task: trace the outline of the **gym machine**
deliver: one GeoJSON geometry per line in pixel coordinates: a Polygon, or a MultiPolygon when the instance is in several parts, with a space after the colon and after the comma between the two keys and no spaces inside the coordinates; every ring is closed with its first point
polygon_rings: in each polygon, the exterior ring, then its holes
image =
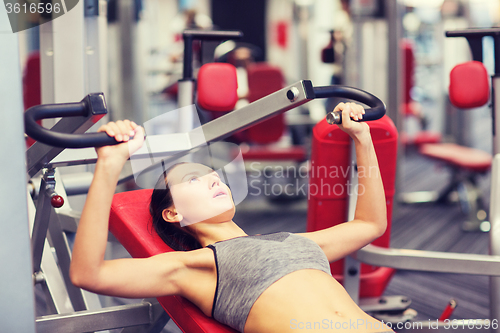
{"type": "MultiPolygon", "coordinates": [[[[379,266],[395,268],[395,269],[490,276],[490,310],[489,321],[492,332],[500,332],[500,325],[491,326],[494,320],[500,320],[500,245],[499,235],[500,229],[500,211],[496,204],[500,199],[500,138],[498,134],[500,129],[500,104],[495,102],[499,99],[500,87],[500,28],[492,28],[490,29],[472,29],[446,32],[446,37],[466,37],[472,52],[473,60],[482,62],[482,39],[487,36],[493,37],[495,54],[495,73],[492,77],[491,91],[492,99],[493,162],[492,171],[490,205],[489,213],[491,226],[490,233],[490,255],[468,254],[387,248],[369,245],[358,251],[353,257],[358,261],[350,262],[350,270],[358,274],[346,275],[352,285],[359,285],[360,271],[360,262],[379,266]]],[[[464,319],[455,331],[477,331],[480,324],[484,328],[487,321],[476,319],[464,319]]],[[[447,332],[446,323],[442,322],[432,327],[427,322],[423,322],[419,328],[414,330],[398,330],[402,332],[447,332]]],[[[358,290],[354,287],[351,296],[355,297],[358,290]]]]}
{"type": "MultiPolygon", "coordinates": [[[[274,115],[294,108],[316,98],[341,97],[356,100],[373,108],[367,110],[363,120],[375,120],[385,115],[385,106],[382,101],[370,94],[354,88],[336,86],[314,87],[310,81],[304,80],[280,90],[246,106],[207,123],[186,133],[149,136],[145,145],[132,157],[166,157],[174,153],[188,152],[193,149],[222,139],[239,130],[247,128],[274,115]]],[[[61,150],[64,146],[77,147],[92,147],[117,143],[114,139],[109,137],[104,133],[68,134],[45,129],[37,124],[36,120],[48,118],[61,117],[70,123],[83,122],[77,118],[99,117],[105,114],[106,108],[103,94],[89,94],[81,103],[72,103],[36,106],[28,110],[25,114],[26,133],[41,142],[58,147],[51,150],[60,152],[58,156],[44,159],[40,157],[41,162],[29,162],[29,174],[34,174],[40,168],[52,169],[59,166],[78,165],[96,162],[95,149],[61,150]]],[[[95,311],[85,310],[67,314],[58,314],[37,318],[36,322],[40,332],[60,332],[61,323],[76,321],[74,332],[93,331],[114,328],[119,318],[128,317],[127,325],[144,324],[144,316],[140,314],[150,310],[160,322],[165,323],[166,315],[158,313],[156,303],[145,302],[138,305],[132,305],[111,309],[112,316],[108,316],[108,308],[95,311]],[[137,317],[130,315],[136,313],[137,317]]],[[[50,234],[50,222],[35,218],[33,241],[38,252],[42,246],[48,229],[50,234]]],[[[36,209],[42,213],[55,193],[51,190],[52,180],[48,177],[43,182],[41,194],[44,199],[39,201],[41,206],[36,209]]],[[[342,122],[339,112],[328,114],[327,119],[331,124],[342,122]]],[[[55,124],[54,129],[62,129],[55,124]]]]}

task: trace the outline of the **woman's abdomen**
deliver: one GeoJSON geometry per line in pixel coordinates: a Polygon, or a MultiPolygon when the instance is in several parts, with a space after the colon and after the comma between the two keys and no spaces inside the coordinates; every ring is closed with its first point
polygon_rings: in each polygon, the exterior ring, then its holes
{"type": "Polygon", "coordinates": [[[362,311],[353,301],[342,286],[334,278],[322,271],[309,269],[294,272],[283,277],[270,286],[267,290],[263,292],[254,304],[249,313],[245,327],[245,333],[260,332],[308,332],[380,332],[389,330],[379,322],[362,311]]]}

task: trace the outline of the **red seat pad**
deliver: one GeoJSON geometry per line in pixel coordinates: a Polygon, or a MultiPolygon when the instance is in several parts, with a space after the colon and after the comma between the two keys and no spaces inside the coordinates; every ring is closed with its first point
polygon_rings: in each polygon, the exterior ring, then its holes
{"type": "Polygon", "coordinates": [[[451,103],[457,107],[466,109],[469,108],[479,107],[487,103],[489,98],[489,80],[487,70],[481,62],[475,61],[471,61],[455,66],[450,73],[450,79],[449,94],[451,103]]]}
{"type": "Polygon", "coordinates": [[[198,72],[197,91],[198,89],[197,96],[198,105],[204,109],[209,111],[226,112],[233,110],[238,100],[237,91],[238,86],[237,83],[236,69],[233,65],[225,63],[209,63],[202,66],[198,72]]]}
{"type": "Polygon", "coordinates": [[[441,142],[441,134],[438,132],[426,131],[422,131],[417,133],[413,136],[409,136],[407,133],[403,132],[400,133],[400,141],[404,146],[412,145],[419,146],[425,144],[437,143],[441,142]]]}
{"type": "Polygon", "coordinates": [[[462,146],[450,143],[442,143],[438,144],[425,144],[420,146],[419,152],[425,156],[433,158],[459,168],[479,172],[485,172],[490,169],[492,161],[492,157],[489,153],[476,149],[462,146]]]}
{"type": "MultiPolygon", "coordinates": [[[[38,51],[33,52],[28,57],[24,71],[23,78],[23,93],[24,111],[34,106],[41,104],[41,80],[40,59],[40,55],[38,51]]],[[[36,141],[28,136],[26,140],[27,147],[29,147],[36,141]]],[[[42,124],[41,120],[36,122],[41,126],[42,124]]]]}
{"type": "MultiPolygon", "coordinates": [[[[402,54],[404,60],[403,75],[403,92],[404,104],[408,105],[412,101],[411,94],[411,90],[414,85],[414,71],[415,65],[414,46],[413,42],[408,39],[402,39],[400,46],[402,54]]],[[[410,110],[404,109],[404,115],[410,114],[410,110]]]]}
{"type": "MultiPolygon", "coordinates": [[[[139,190],[115,194],[112,203],[110,214],[109,228],[111,232],[120,242],[131,255],[132,257],[139,258],[149,257],[160,253],[173,251],[170,247],[166,245],[156,233],[153,228],[149,211],[149,204],[152,190],[139,190]]],[[[235,333],[236,331],[203,314],[199,308],[186,299],[180,296],[166,296],[157,298],[162,306],[181,330],[186,333],[235,333]]]]}
{"type": "Polygon", "coordinates": [[[423,131],[418,133],[413,137],[413,144],[414,144],[418,146],[423,144],[432,143],[439,143],[441,140],[441,134],[438,132],[427,131],[423,131]]]}

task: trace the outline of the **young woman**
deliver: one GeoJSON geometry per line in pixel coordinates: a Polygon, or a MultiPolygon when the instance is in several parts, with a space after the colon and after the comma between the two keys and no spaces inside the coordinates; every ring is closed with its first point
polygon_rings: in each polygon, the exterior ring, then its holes
{"type": "Polygon", "coordinates": [[[94,292],[114,296],[136,298],[155,297],[174,294],[183,296],[199,307],[207,315],[244,333],[289,332],[305,329],[309,332],[384,332],[390,329],[361,310],[337,281],[331,276],[328,263],[340,259],[368,244],[384,233],[387,224],[385,196],[368,124],[351,121],[362,118],[365,109],[353,103],[341,103],[334,109],[342,111],[342,129],[352,137],[355,145],[358,168],[371,170],[358,179],[363,190],[358,196],[354,220],[324,230],[301,234],[279,233],[267,235],[249,236],[232,221],[235,211],[230,191],[214,171],[203,165],[194,163],[179,164],[164,173],[160,182],[163,186],[154,190],[150,208],[156,229],[164,240],[175,248],[176,241],[188,245],[195,250],[165,253],[144,259],[104,260],[108,231],[108,221],[110,206],[120,172],[129,156],[143,144],[143,129],[132,122],[122,121],[105,125],[100,129],[124,144],[97,148],[98,159],[93,180],[79,224],[74,246],[70,274],[74,285],[94,292]]]}

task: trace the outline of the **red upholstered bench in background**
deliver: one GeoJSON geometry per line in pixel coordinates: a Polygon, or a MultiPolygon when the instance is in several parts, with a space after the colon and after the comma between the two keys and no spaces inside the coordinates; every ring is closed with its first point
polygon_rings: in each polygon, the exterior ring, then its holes
{"type": "MultiPolygon", "coordinates": [[[[284,114],[281,113],[234,135],[241,145],[242,158],[246,161],[293,161],[302,162],[306,160],[307,156],[305,148],[301,146],[272,147],[268,145],[276,142],[282,137],[286,127],[284,114]]],[[[198,75],[198,88],[197,103],[204,110],[210,112],[212,118],[217,118],[233,110],[237,101],[237,89],[236,70],[233,65],[222,63],[211,63],[201,66],[198,75]]],[[[270,94],[284,87],[285,81],[280,68],[264,63],[254,63],[249,65],[247,69],[248,81],[248,102],[253,102],[270,94]]]]}
{"type": "MultiPolygon", "coordinates": [[[[437,201],[443,201],[447,199],[451,191],[474,191],[475,195],[471,196],[465,193],[463,202],[467,204],[465,209],[470,218],[463,225],[463,230],[477,230],[480,226],[481,222],[486,218],[486,214],[476,180],[477,176],[488,172],[491,168],[492,158],[491,154],[480,150],[451,143],[429,143],[419,146],[419,152],[423,155],[443,163],[453,170],[452,179],[450,183],[440,195],[437,201]]],[[[489,99],[489,79],[487,71],[481,62],[470,61],[454,67],[450,74],[449,96],[452,104],[461,109],[469,109],[485,105],[489,99]]]]}
{"type": "MultiPolygon", "coordinates": [[[[149,203],[152,190],[139,190],[115,194],[111,207],[109,227],[111,232],[130,254],[133,258],[141,258],[148,257],[165,252],[173,251],[170,247],[166,245],[156,233],[153,228],[149,211],[149,203]]],[[[190,333],[235,333],[236,331],[218,322],[202,313],[201,310],[192,303],[181,296],[168,296],[158,298],[159,302],[172,319],[183,332],[190,333]]]]}
{"type": "MultiPolygon", "coordinates": [[[[24,111],[34,106],[41,104],[41,80],[40,59],[40,55],[37,50],[29,55],[24,69],[23,78],[23,93],[24,111]]],[[[30,137],[26,137],[26,143],[27,147],[29,147],[36,141],[30,137]]],[[[40,125],[42,124],[41,120],[36,122],[40,125]]]]}
{"type": "Polygon", "coordinates": [[[403,102],[401,108],[401,113],[407,118],[413,117],[419,121],[420,125],[420,131],[411,135],[404,131],[400,132],[400,141],[405,147],[409,147],[413,146],[418,147],[423,144],[428,143],[439,143],[441,140],[441,133],[434,131],[427,130],[427,119],[421,111],[421,106],[418,102],[414,101],[411,95],[411,91],[414,86],[415,58],[414,44],[409,39],[403,39],[400,46],[404,60],[403,75],[403,102]]]}

